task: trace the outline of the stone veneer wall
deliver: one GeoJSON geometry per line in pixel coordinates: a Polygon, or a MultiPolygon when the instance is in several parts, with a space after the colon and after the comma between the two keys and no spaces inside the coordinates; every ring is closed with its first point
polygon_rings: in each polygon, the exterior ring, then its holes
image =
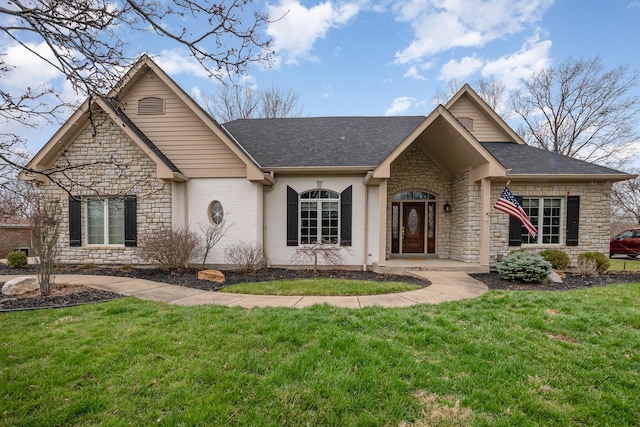
{"type": "MultiPolygon", "coordinates": [[[[67,170],[68,179],[59,174],[54,177],[74,195],[100,197],[137,195],[137,222],[138,244],[145,236],[172,225],[171,197],[171,185],[156,178],[156,166],[121,129],[102,113],[94,117],[95,129],[90,124],[57,160],[53,167],[103,162],[99,164],[67,170]]],[[[137,247],[107,246],[88,247],[84,246],[86,232],[85,227],[85,218],[86,206],[82,204],[82,235],[83,247],[69,247],[68,206],[69,193],[52,183],[40,185],[39,189],[44,198],[50,200],[59,201],[62,225],[61,229],[59,262],[74,264],[94,263],[99,264],[137,264],[143,262],[136,256],[137,247]]]]}
{"type": "Polygon", "coordinates": [[[391,177],[388,181],[387,190],[387,224],[386,247],[387,258],[391,253],[391,214],[392,196],[400,192],[412,190],[418,190],[427,192],[436,196],[436,253],[442,257],[447,257],[451,250],[449,234],[451,227],[451,214],[444,213],[443,206],[448,201],[453,205],[454,203],[451,198],[451,182],[446,175],[418,146],[414,145],[399,159],[391,166],[391,177]]]}
{"type": "Polygon", "coordinates": [[[451,216],[452,216],[450,237],[451,241],[451,251],[448,257],[454,260],[473,263],[479,262],[480,258],[480,240],[481,234],[480,230],[481,222],[481,194],[480,185],[469,182],[469,172],[468,171],[455,176],[452,182],[452,190],[453,198],[451,203],[452,207],[451,216]]]}
{"type": "MultiPolygon", "coordinates": [[[[561,244],[555,245],[524,245],[520,247],[508,247],[509,221],[509,216],[494,209],[491,216],[490,236],[490,265],[495,266],[498,258],[507,255],[510,251],[523,248],[538,251],[550,248],[560,249],[570,256],[572,265],[576,264],[578,254],[588,251],[598,251],[608,255],[611,223],[610,222],[611,209],[610,184],[594,182],[590,183],[512,183],[508,186],[514,195],[526,197],[559,197],[563,199],[561,238],[561,244]],[[564,242],[566,237],[566,201],[568,195],[580,196],[579,241],[578,246],[566,246],[564,242]]],[[[491,191],[492,203],[497,201],[504,187],[504,184],[493,184],[491,191]]]]}

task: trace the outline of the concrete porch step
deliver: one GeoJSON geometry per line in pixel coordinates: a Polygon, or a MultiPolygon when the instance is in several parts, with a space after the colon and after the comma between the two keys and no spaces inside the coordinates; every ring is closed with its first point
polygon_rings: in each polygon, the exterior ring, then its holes
{"type": "Polygon", "coordinates": [[[470,274],[479,273],[487,273],[491,270],[488,265],[483,265],[476,263],[469,263],[446,259],[413,259],[394,258],[386,260],[385,266],[381,266],[375,263],[371,266],[373,271],[379,273],[400,274],[407,271],[456,271],[470,274]]]}

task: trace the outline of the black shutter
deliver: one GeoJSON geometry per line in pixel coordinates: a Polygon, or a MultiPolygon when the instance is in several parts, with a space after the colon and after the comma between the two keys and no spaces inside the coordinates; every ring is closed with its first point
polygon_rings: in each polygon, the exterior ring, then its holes
{"type": "Polygon", "coordinates": [[[579,220],[580,200],[580,196],[567,196],[567,212],[566,219],[567,223],[566,230],[566,246],[578,246],[579,228],[579,220]]]}
{"type": "Polygon", "coordinates": [[[77,247],[81,246],[81,196],[69,196],[69,245],[73,247],[77,247]]]}
{"type": "Polygon", "coordinates": [[[340,221],[341,225],[340,238],[340,244],[343,246],[351,246],[352,244],[352,186],[350,186],[341,193],[340,200],[340,206],[341,212],[340,221]]]}
{"type": "Polygon", "coordinates": [[[287,186],[287,246],[298,246],[298,193],[294,190],[291,187],[287,186]]]}
{"type": "Polygon", "coordinates": [[[124,241],[126,247],[133,247],[137,246],[137,196],[126,196],[124,202],[124,241]]]}
{"type": "MultiPolygon", "coordinates": [[[[509,230],[509,242],[508,246],[522,246],[522,236],[521,238],[522,230],[522,225],[521,221],[514,217],[510,215],[509,230]]],[[[515,197],[519,204],[522,204],[522,197],[515,197]]]]}

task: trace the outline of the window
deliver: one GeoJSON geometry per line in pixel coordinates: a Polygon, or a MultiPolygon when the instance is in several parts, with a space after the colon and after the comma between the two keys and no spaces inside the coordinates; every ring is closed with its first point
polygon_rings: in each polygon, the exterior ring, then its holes
{"type": "Polygon", "coordinates": [[[532,223],[538,231],[538,233],[535,238],[531,238],[523,225],[521,228],[521,235],[522,243],[529,244],[561,244],[560,239],[562,223],[562,198],[522,198],[522,207],[529,217],[532,223]]]}
{"type": "Polygon", "coordinates": [[[435,196],[431,194],[421,191],[407,191],[395,194],[392,197],[393,200],[435,200],[435,196]]]}
{"type": "Polygon", "coordinates": [[[325,190],[312,190],[300,194],[300,244],[311,244],[322,242],[333,244],[337,244],[339,240],[339,217],[340,195],[336,192],[325,190]]]}
{"type": "Polygon", "coordinates": [[[215,201],[211,203],[210,208],[210,213],[209,211],[211,221],[215,225],[219,225],[223,222],[224,216],[224,210],[222,205],[219,201],[215,201]]]}
{"type": "Polygon", "coordinates": [[[87,244],[92,245],[123,245],[125,242],[124,200],[120,198],[109,198],[107,199],[88,199],[86,213],[87,244]]]}

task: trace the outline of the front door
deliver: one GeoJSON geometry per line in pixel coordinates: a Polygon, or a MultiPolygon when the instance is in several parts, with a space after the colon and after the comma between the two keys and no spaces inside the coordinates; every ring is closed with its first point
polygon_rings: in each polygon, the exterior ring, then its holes
{"type": "Polygon", "coordinates": [[[425,202],[404,202],[402,205],[403,209],[402,234],[402,253],[425,253],[425,202]]]}

